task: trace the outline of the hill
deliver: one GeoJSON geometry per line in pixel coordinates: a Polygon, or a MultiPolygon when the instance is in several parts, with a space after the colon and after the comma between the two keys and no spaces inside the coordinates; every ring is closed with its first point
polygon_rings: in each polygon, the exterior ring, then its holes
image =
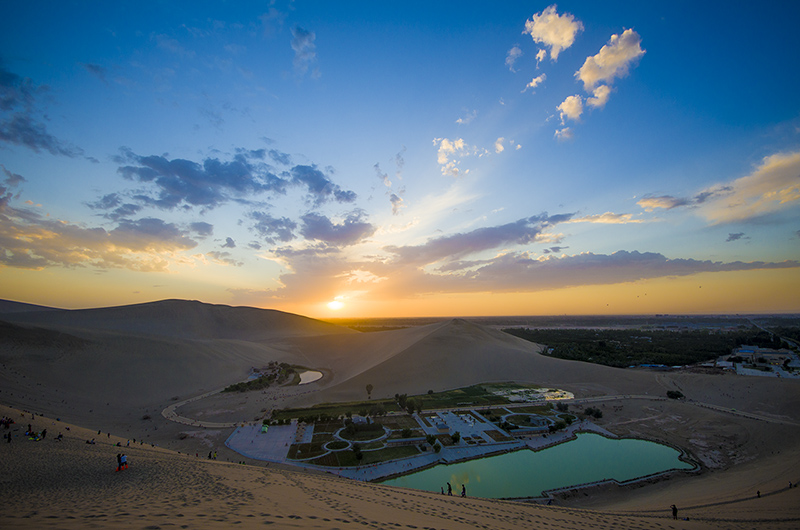
{"type": "Polygon", "coordinates": [[[167,336],[175,338],[206,339],[228,339],[262,341],[283,337],[346,333],[356,333],[349,329],[306,317],[278,311],[246,307],[235,307],[183,300],[164,300],[147,303],[106,308],[52,311],[21,311],[3,315],[4,320],[55,328],[83,329],[89,331],[109,331],[150,336],[167,336]]]}

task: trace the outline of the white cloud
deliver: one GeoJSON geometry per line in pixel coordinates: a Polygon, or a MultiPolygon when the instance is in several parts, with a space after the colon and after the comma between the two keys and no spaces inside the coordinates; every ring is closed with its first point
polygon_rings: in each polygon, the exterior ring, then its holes
{"type": "Polygon", "coordinates": [[[587,98],[587,105],[594,107],[600,108],[604,107],[609,97],[612,90],[608,85],[600,85],[594,89],[593,93],[593,97],[587,98]]]}
{"type": "Polygon", "coordinates": [[[633,29],[627,29],[620,35],[614,34],[596,55],[588,57],[581,68],[575,74],[584,84],[585,91],[590,92],[599,83],[604,82],[608,84],[612,83],[614,79],[624,77],[628,72],[630,65],[646,52],[641,47],[641,38],[633,29]]]}
{"type": "Polygon", "coordinates": [[[539,49],[536,55],[537,63],[537,67],[540,62],[545,59],[547,54],[546,50],[542,49],[539,49]]]}
{"type": "Polygon", "coordinates": [[[533,15],[532,19],[526,21],[524,33],[530,34],[535,42],[550,48],[551,60],[556,61],[561,51],[570,47],[574,42],[575,37],[579,31],[583,30],[582,22],[575,20],[573,15],[566,13],[560,16],[556,11],[556,5],[551,5],[538,14],[533,15]]]}
{"type": "Polygon", "coordinates": [[[433,145],[438,146],[437,159],[437,163],[441,165],[442,175],[455,177],[459,175],[460,171],[458,167],[458,161],[450,157],[458,157],[463,156],[467,153],[466,149],[467,147],[463,139],[459,138],[452,140],[445,138],[437,138],[433,140],[433,145]]]}
{"type": "Polygon", "coordinates": [[[566,118],[576,121],[578,121],[583,111],[583,105],[581,96],[577,95],[569,96],[556,108],[560,111],[560,117],[562,125],[564,124],[566,118]]]}
{"type": "Polygon", "coordinates": [[[514,65],[518,58],[522,56],[523,54],[522,50],[518,46],[514,46],[508,51],[506,59],[504,64],[509,67],[510,71],[515,72],[514,65]]]}
{"type": "Polygon", "coordinates": [[[496,153],[500,153],[505,150],[504,149],[503,143],[506,139],[503,137],[499,137],[495,142],[494,147],[495,147],[495,151],[496,153]]]}
{"type": "Polygon", "coordinates": [[[556,130],[554,135],[556,139],[561,140],[571,140],[574,136],[572,129],[568,127],[556,130]]]}
{"type": "Polygon", "coordinates": [[[477,114],[477,110],[471,110],[473,111],[467,113],[463,118],[456,119],[456,123],[460,125],[465,125],[470,123],[476,118],[477,114]]]}
{"type": "Polygon", "coordinates": [[[540,84],[546,80],[546,74],[542,74],[534,78],[529,82],[523,90],[523,93],[529,89],[535,90],[540,84]]]}

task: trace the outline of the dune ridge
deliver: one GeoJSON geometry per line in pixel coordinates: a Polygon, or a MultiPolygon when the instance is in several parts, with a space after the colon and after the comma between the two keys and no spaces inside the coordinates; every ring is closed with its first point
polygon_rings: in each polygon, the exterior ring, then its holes
{"type": "MultiPolygon", "coordinates": [[[[228,515],[213,523],[224,527],[242,513],[242,524],[271,522],[283,527],[346,528],[348,524],[384,527],[398,521],[421,528],[528,528],[534,513],[555,528],[582,528],[601,520],[609,527],[652,528],[673,501],[685,506],[693,520],[685,528],[794,528],[800,520],[800,503],[786,484],[800,480],[800,386],[796,381],[618,369],[550,358],[540,353],[540,347],[494,329],[460,319],[400,330],[363,333],[285,313],[172,300],[126,307],[89,310],[0,314],[7,332],[0,335],[0,402],[84,427],[86,436],[98,431],[161,446],[151,473],[136,479],[152,496],[120,489],[137,500],[135,510],[115,511],[114,526],[142,528],[142,522],[175,524],[192,512],[193,524],[212,522],[212,511],[228,515]],[[383,487],[345,482],[281,469],[277,475],[264,475],[263,463],[249,460],[223,446],[229,431],[189,426],[168,421],[159,414],[168,405],[244,379],[252,368],[272,361],[289,362],[324,371],[324,379],[303,387],[279,388],[254,393],[217,395],[186,405],[179,414],[221,422],[255,421],[273,408],[366,397],[365,385],[373,384],[373,397],[447,389],[496,380],[513,380],[563,388],[603,409],[602,427],[618,434],[667,442],[684,449],[704,465],[700,473],[626,488],[606,487],[560,495],[558,504],[606,511],[532,512],[529,506],[469,499],[455,508],[426,493],[386,491],[383,487]],[[210,508],[208,513],[186,499],[192,484],[227,484],[241,491],[210,508]],[[248,466],[213,466],[184,455],[204,454],[213,449],[230,462],[247,461],[248,466]],[[162,490],[163,475],[170,469],[185,470],[187,487],[162,490]],[[287,495],[292,507],[263,509],[253,500],[287,495]],[[335,517],[336,505],[352,513],[370,512],[371,518],[335,517]],[[662,397],[671,389],[679,390],[690,399],[680,403],[662,397]],[[291,477],[284,489],[266,487],[279,477],[291,477]],[[311,507],[322,497],[333,503],[316,513],[311,507]],[[766,493],[757,505],[752,499],[756,489],[766,493]],[[343,492],[333,501],[331,490],[343,492]],[[167,515],[153,514],[153,505],[167,515]],[[133,522],[124,513],[137,513],[133,522]],[[283,517],[267,519],[265,512],[283,517]]],[[[88,522],[106,526],[115,500],[80,491],[79,485],[64,486],[59,501],[45,507],[44,494],[52,490],[39,475],[47,466],[14,459],[0,458],[12,477],[22,473],[25,478],[0,479],[3,489],[22,488],[10,506],[23,513],[26,500],[43,506],[27,519],[13,519],[15,527],[85,527],[88,522]],[[78,517],[82,512],[98,515],[97,522],[78,517]]],[[[85,447],[33,442],[25,450],[47,451],[31,458],[55,458],[66,474],[65,460],[91,467],[85,447]]],[[[17,440],[3,451],[19,451],[24,442],[17,440]]]]}

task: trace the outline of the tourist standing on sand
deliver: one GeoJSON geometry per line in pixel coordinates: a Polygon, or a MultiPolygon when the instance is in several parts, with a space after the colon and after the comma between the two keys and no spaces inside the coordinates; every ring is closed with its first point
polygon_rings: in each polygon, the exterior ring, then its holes
{"type": "Polygon", "coordinates": [[[462,486],[461,497],[464,498],[466,497],[466,488],[464,484],[462,484],[462,486]]]}
{"type": "Polygon", "coordinates": [[[121,468],[123,469],[127,469],[128,467],[127,460],[127,456],[124,454],[122,454],[121,457],[121,468]]]}
{"type": "Polygon", "coordinates": [[[678,517],[677,516],[678,510],[675,504],[674,503],[671,507],[672,511],[673,519],[677,520],[678,517]]]}
{"type": "Polygon", "coordinates": [[[447,490],[448,490],[447,494],[450,496],[452,496],[452,488],[450,483],[448,481],[447,484],[447,490]]]}
{"type": "Polygon", "coordinates": [[[119,452],[116,456],[118,465],[116,471],[120,471],[122,467],[122,463],[121,456],[122,456],[119,452]]]}

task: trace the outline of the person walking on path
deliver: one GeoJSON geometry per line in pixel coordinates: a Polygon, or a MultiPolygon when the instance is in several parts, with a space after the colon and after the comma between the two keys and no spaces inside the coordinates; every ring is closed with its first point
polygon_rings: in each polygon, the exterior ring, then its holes
{"type": "Polygon", "coordinates": [[[672,511],[673,519],[677,520],[678,517],[677,516],[678,510],[675,504],[674,503],[671,507],[672,511]]]}
{"type": "Polygon", "coordinates": [[[461,497],[464,498],[466,497],[466,489],[465,484],[462,484],[462,486],[461,497]]]}

